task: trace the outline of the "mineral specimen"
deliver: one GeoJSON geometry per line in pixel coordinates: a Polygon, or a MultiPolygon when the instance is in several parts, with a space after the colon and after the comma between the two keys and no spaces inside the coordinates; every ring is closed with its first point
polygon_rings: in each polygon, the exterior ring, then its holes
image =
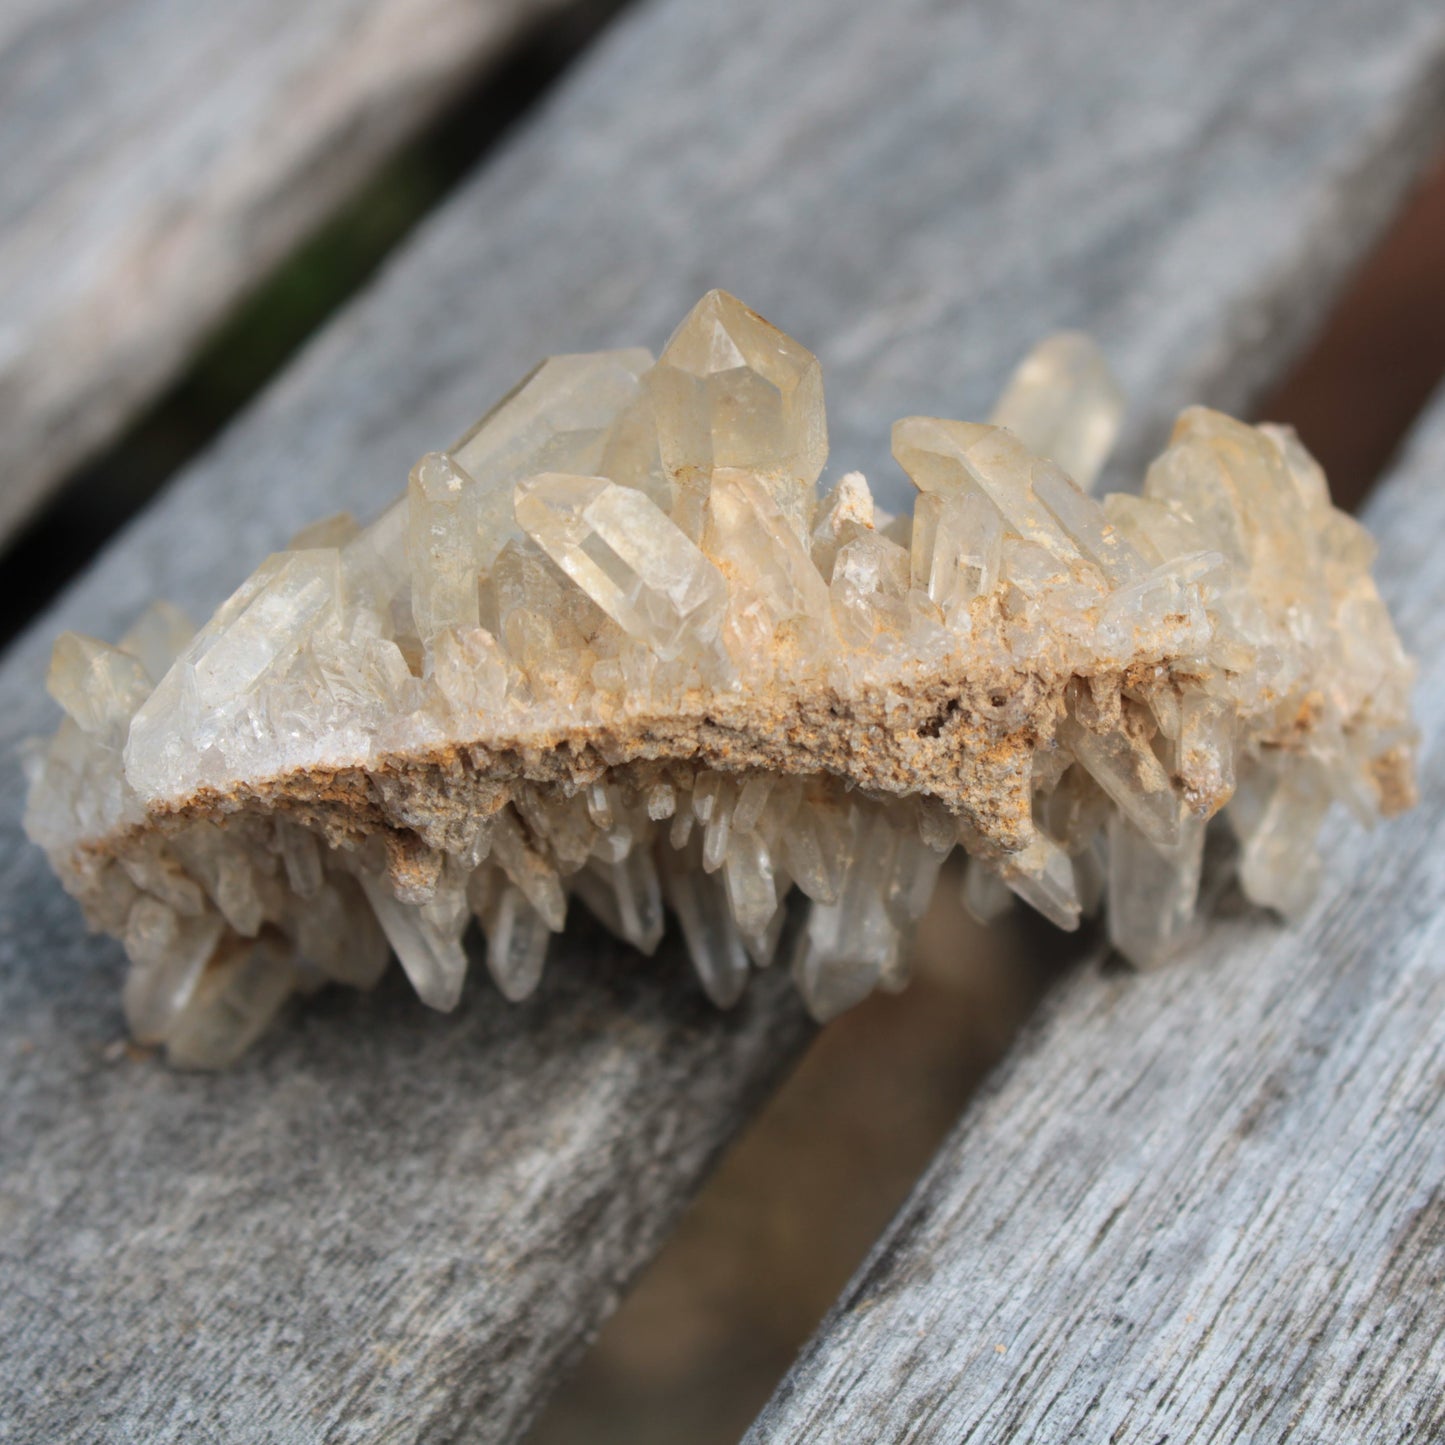
{"type": "Polygon", "coordinates": [[[27,826],[94,925],[119,936],[133,964],[123,1001],[133,1031],[183,1065],[220,1066],[244,1050],[291,993],[331,980],[368,987],[395,953],[424,1001],[444,1010],[459,1000],[478,920],[492,979],[509,1000],[532,992],[573,898],[637,949],[655,950],[672,911],[708,996],[727,1007],[782,949],[811,1011],[823,1019],[907,978],[909,937],[953,848],[967,851],[966,900],[986,917],[1013,891],[1064,929],[1105,901],[1112,941],[1139,966],[1159,964],[1190,936],[1207,820],[1222,810],[1238,839],[1238,877],[1248,897],[1291,914],[1315,884],[1314,839],[1333,800],[1367,823],[1412,801],[1411,669],[1370,577],[1371,539],[1331,504],[1322,472],[1289,431],[1189,408],[1136,495],[1088,496],[1120,422],[1121,398],[1097,350],[1079,335],[1046,341],[1010,382],[990,425],[912,416],[894,427],[893,454],[919,490],[912,518],[883,517],[856,471],[816,493],[827,450],[820,370],[812,355],[725,293],[712,292],[685,319],[656,362],[640,349],[548,360],[450,452],[422,457],[403,496],[366,528],[343,516],[312,527],[258,569],[198,632],[162,603],[114,646],[71,634],[57,642],[48,687],[68,716],[34,758],[27,826]]]}

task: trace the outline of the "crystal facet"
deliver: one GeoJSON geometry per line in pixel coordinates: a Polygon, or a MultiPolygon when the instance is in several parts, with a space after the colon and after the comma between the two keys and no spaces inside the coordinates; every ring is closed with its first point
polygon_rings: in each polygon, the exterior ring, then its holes
{"type": "Polygon", "coordinates": [[[994,425],[1008,429],[1033,452],[1054,462],[1083,490],[1090,491],[1114,445],[1124,415],[1124,397],[1102,353],[1090,337],[1077,332],[1061,332],[1044,340],[1020,363],[988,419],[994,425]]]}
{"type": "Polygon", "coordinates": [[[692,309],[668,342],[648,380],[655,401],[661,457],[670,474],[685,482],[706,482],[716,467],[756,471],[777,480],[794,497],[810,492],[828,456],[821,370],[814,356],[726,292],[711,291],[692,309]]]}

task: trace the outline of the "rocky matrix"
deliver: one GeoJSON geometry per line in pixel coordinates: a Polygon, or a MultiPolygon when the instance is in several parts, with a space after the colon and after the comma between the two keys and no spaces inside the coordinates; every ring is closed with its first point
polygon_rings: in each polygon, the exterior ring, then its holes
{"type": "Polygon", "coordinates": [[[132,963],[123,1002],[133,1032],[187,1066],[220,1066],[239,1055],[292,993],[332,981],[371,986],[394,952],[426,1003],[451,1009],[465,982],[476,918],[492,980],[508,1000],[528,997],[574,899],[641,951],[655,950],[672,911],[707,995],[727,1007],[780,952],[819,1019],[906,979],[910,936],[950,850],[966,849],[968,906],[988,918],[1016,894],[1066,930],[1103,904],[1114,944],[1139,966],[1159,964],[1189,938],[1207,820],[1223,809],[1248,897],[1290,915],[1315,887],[1314,839],[1336,800],[1366,824],[1412,801],[1411,669],[1369,575],[1374,547],[1360,525],[1332,507],[1322,472],[1289,431],[1189,408],[1136,495],[1088,496],[1120,421],[1120,397],[1100,356],[1082,336],[1053,337],[1023,363],[987,425],[914,416],[895,425],[892,451],[918,489],[912,518],[883,515],[857,472],[817,496],[828,445],[817,360],[726,293],[711,292],[690,312],[657,361],[639,349],[549,359],[453,448],[421,459],[403,496],[366,528],[343,516],[314,525],[262,565],[200,631],[159,603],[115,646],[70,633],[57,641],[48,687],[68,716],[34,755],[27,826],[94,925],[120,937],[132,963]]]}

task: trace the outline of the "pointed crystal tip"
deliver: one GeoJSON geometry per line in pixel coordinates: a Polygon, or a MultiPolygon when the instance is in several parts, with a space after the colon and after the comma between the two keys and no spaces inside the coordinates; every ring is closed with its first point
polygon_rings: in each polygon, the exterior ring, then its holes
{"type": "Polygon", "coordinates": [[[732,468],[788,477],[811,488],[828,457],[821,369],[816,357],[728,293],[714,289],[699,302],[678,327],[661,354],[651,382],[657,402],[661,456],[670,473],[681,478],[706,478],[714,468],[732,468]]]}

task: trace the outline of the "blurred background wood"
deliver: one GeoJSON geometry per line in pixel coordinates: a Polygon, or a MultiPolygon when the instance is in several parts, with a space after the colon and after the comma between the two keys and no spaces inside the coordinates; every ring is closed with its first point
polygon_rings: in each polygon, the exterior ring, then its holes
{"type": "Polygon", "coordinates": [[[84,937],[72,907],[21,836],[14,742],[53,721],[40,686],[50,641],[62,625],[112,637],[157,592],[203,614],[298,525],[343,506],[366,513],[397,489],[416,454],[448,441],[543,353],[645,341],[655,344],[706,286],[728,285],[820,353],[830,387],[835,472],[862,465],[885,497],[904,487],[887,458],[888,422],[908,410],[981,416],[1010,365],[1044,331],[1077,324],[1099,333],[1137,401],[1127,452],[1155,445],[1175,404],[1199,397],[1244,410],[1281,375],[1433,151],[1445,106],[1445,20],[1424,0],[1357,4],[1216,0],[1173,14],[1112,1],[1069,12],[1037,0],[995,6],[820,0],[794,7],[662,0],[625,15],[535,117],[477,171],[278,380],[11,650],[0,669],[0,1191],[0,1367],[17,1383],[16,1429],[44,1437],[104,1411],[107,1428],[165,1441],[247,1426],[311,1438],[515,1439],[666,1232],[728,1138],[743,1126],[811,1036],[775,975],[736,1018],[707,1013],[671,958],[649,967],[573,934],[535,1006],[511,1011],[476,984],[458,1016],[429,1016],[394,986],[371,1000],[327,996],[296,1012],[248,1063],[221,1080],[181,1080],[119,1046],[118,950],[84,937]]]}
{"type": "Polygon", "coordinates": [[[565,12],[570,0],[305,0],[4,0],[0,5],[0,459],[0,544],[75,464],[108,441],[177,372],[212,325],[409,136],[456,98],[462,87],[525,30],[565,12]]]}

